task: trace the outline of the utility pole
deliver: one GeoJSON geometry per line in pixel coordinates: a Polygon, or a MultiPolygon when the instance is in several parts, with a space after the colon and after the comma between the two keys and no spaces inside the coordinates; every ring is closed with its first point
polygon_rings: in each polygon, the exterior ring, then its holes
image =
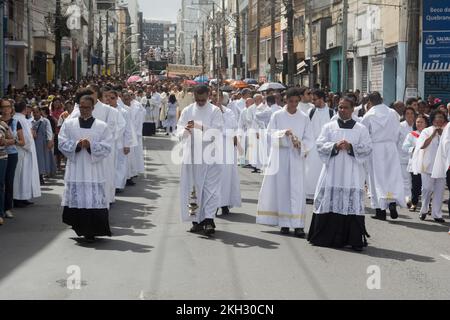
{"type": "Polygon", "coordinates": [[[341,60],[341,84],[340,89],[342,94],[346,93],[347,87],[347,45],[348,11],[348,0],[343,0],[343,9],[342,32],[342,46],[341,55],[342,53],[341,60]]]}
{"type": "Polygon", "coordinates": [[[99,35],[97,48],[97,52],[98,52],[97,56],[98,62],[97,60],[98,66],[97,64],[98,75],[101,75],[101,65],[100,61],[99,61],[102,56],[102,29],[101,25],[102,23],[102,19],[100,15],[99,18],[99,35]]]}
{"type": "Polygon", "coordinates": [[[213,1],[212,5],[213,7],[212,12],[213,18],[212,16],[212,21],[211,26],[212,24],[212,30],[211,39],[212,43],[213,71],[214,78],[218,79],[217,66],[216,61],[216,30],[215,11],[215,4],[213,1]]]}
{"type": "Polygon", "coordinates": [[[260,72],[260,24],[261,26],[260,18],[261,14],[260,9],[260,2],[259,0],[255,0],[257,1],[257,12],[256,31],[256,40],[257,56],[256,67],[258,80],[259,80],[260,72]]]}
{"type": "MultiPolygon", "coordinates": [[[[94,38],[93,23],[93,0],[89,0],[89,6],[88,11],[89,9],[88,28],[88,48],[87,52],[88,56],[88,76],[93,76],[92,52],[94,38]]],[[[61,0],[56,0],[59,1],[61,0]]]]}
{"type": "Polygon", "coordinates": [[[308,6],[307,4],[308,10],[308,23],[309,38],[308,36],[309,44],[309,59],[310,57],[309,66],[309,87],[313,89],[314,83],[314,77],[313,56],[313,40],[312,42],[313,34],[313,10],[312,1],[314,0],[307,0],[308,2],[308,6]]]}
{"type": "Polygon", "coordinates": [[[418,73],[419,51],[419,38],[420,32],[419,28],[420,22],[420,0],[409,0],[408,3],[409,4],[408,11],[408,45],[406,79],[406,84],[407,88],[411,88],[418,89],[418,73]]]}
{"type": "Polygon", "coordinates": [[[240,11],[239,0],[236,0],[236,36],[235,34],[236,40],[236,57],[237,61],[236,62],[236,79],[238,80],[243,77],[242,76],[241,71],[242,66],[241,64],[242,60],[241,55],[241,32],[240,15],[240,11]]]}
{"type": "Polygon", "coordinates": [[[222,74],[225,75],[227,70],[227,57],[226,30],[226,19],[225,4],[225,0],[222,0],[222,74]]]}
{"type": "Polygon", "coordinates": [[[276,31],[275,28],[276,6],[276,2],[275,0],[271,0],[271,49],[270,70],[270,81],[274,82],[275,81],[276,73],[276,59],[275,55],[276,55],[275,39],[275,35],[276,31]]]}
{"type": "Polygon", "coordinates": [[[294,70],[295,66],[294,47],[294,36],[293,23],[294,15],[293,0],[287,0],[286,7],[287,30],[287,38],[288,60],[288,86],[294,86],[294,70]]]}
{"type": "MultiPolygon", "coordinates": [[[[31,65],[32,57],[32,43],[31,39],[32,29],[32,18],[30,10],[30,0],[27,0],[27,34],[28,52],[27,67],[28,81],[28,85],[31,86],[32,78],[32,63],[31,65]]],[[[2,19],[3,17],[4,16],[0,16],[2,19]]]]}
{"type": "MultiPolygon", "coordinates": [[[[0,97],[4,97],[5,79],[4,75],[5,65],[5,48],[4,29],[4,18],[0,19],[0,97]]],[[[4,0],[0,0],[0,17],[4,17],[4,0]]]]}
{"type": "Polygon", "coordinates": [[[105,49],[105,72],[106,76],[108,76],[109,64],[109,10],[107,10],[106,13],[106,30],[105,49]]]}
{"type": "Polygon", "coordinates": [[[205,24],[206,23],[202,22],[202,77],[206,76],[205,75],[206,68],[205,61],[205,24]]]}
{"type": "Polygon", "coordinates": [[[55,84],[58,88],[61,84],[61,65],[62,59],[61,46],[62,36],[61,31],[62,25],[61,2],[61,0],[56,0],[55,27],[55,54],[54,58],[55,68],[55,84]]]}

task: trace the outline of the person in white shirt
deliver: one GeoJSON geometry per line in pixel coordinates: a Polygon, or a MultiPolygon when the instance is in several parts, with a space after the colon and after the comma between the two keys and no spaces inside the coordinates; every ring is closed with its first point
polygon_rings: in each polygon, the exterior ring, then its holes
{"type": "Polygon", "coordinates": [[[444,195],[446,179],[442,177],[436,178],[432,178],[433,170],[435,165],[439,147],[442,137],[444,129],[447,123],[447,115],[439,110],[435,110],[430,116],[432,126],[423,130],[417,141],[413,157],[412,166],[414,174],[421,174],[422,184],[422,207],[420,213],[420,219],[425,220],[428,214],[430,202],[432,205],[432,216],[436,222],[444,223],[445,221],[442,216],[442,203],[444,195]]]}
{"type": "Polygon", "coordinates": [[[299,89],[300,99],[302,100],[300,101],[298,106],[299,110],[303,112],[308,116],[310,111],[313,107],[314,109],[314,104],[311,103],[312,97],[312,90],[306,87],[303,87],[299,89]]]}

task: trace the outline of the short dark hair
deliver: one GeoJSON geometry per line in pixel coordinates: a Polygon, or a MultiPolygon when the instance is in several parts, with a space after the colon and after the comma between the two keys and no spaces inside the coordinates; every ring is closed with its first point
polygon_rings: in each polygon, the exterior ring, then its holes
{"type": "Polygon", "coordinates": [[[406,116],[406,112],[409,110],[413,112],[416,118],[417,116],[416,110],[412,107],[406,107],[404,111],[403,116],[404,117],[406,116]]]}
{"type": "Polygon", "coordinates": [[[340,97],[340,101],[344,101],[349,102],[353,109],[355,107],[356,103],[354,99],[354,97],[347,95],[345,96],[341,98],[340,97]]]}
{"type": "Polygon", "coordinates": [[[444,119],[447,119],[447,115],[442,111],[438,109],[433,111],[432,111],[429,118],[429,121],[432,125],[435,119],[439,114],[442,115],[444,119]]]}
{"type": "Polygon", "coordinates": [[[79,102],[81,105],[81,101],[88,101],[92,103],[92,106],[96,105],[95,104],[95,102],[91,95],[83,95],[85,96],[81,96],[79,102]]]}
{"type": "Polygon", "coordinates": [[[291,88],[287,90],[286,95],[286,99],[288,99],[292,97],[299,97],[300,95],[298,89],[294,88],[291,88]]]}
{"type": "Polygon", "coordinates": [[[87,87],[87,89],[89,89],[95,92],[99,98],[101,97],[102,93],[99,86],[96,84],[89,84],[87,87]]]}
{"type": "Polygon", "coordinates": [[[298,89],[300,95],[303,96],[304,96],[306,92],[310,90],[310,88],[304,86],[298,89]]]}
{"type": "Polygon", "coordinates": [[[88,89],[84,88],[77,91],[75,98],[75,101],[78,105],[80,102],[81,97],[85,96],[89,96],[93,94],[95,92],[90,89],[88,89]]]}
{"type": "Polygon", "coordinates": [[[198,85],[197,87],[196,85],[194,92],[197,95],[201,95],[210,93],[209,92],[209,87],[205,85],[198,85]]]}
{"type": "Polygon", "coordinates": [[[270,106],[276,103],[276,99],[274,95],[271,95],[267,96],[266,100],[268,105],[270,106]]]}
{"type": "Polygon", "coordinates": [[[14,108],[16,113],[22,113],[25,109],[26,111],[27,105],[24,101],[20,101],[20,102],[15,103],[14,108]]]}
{"type": "Polygon", "coordinates": [[[409,98],[408,100],[407,98],[406,105],[408,106],[412,105],[414,103],[418,102],[418,99],[414,98],[409,98]]]}
{"type": "Polygon", "coordinates": [[[311,93],[321,99],[326,100],[327,96],[325,92],[325,91],[318,89],[316,89],[311,93]]]}
{"type": "Polygon", "coordinates": [[[380,93],[376,91],[369,94],[369,102],[374,106],[379,105],[383,103],[383,99],[380,93]]]}

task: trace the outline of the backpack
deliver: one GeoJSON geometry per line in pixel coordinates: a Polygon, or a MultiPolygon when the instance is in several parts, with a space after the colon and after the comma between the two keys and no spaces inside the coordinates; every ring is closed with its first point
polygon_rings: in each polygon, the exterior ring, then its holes
{"type": "MultiPolygon", "coordinates": [[[[309,117],[311,121],[316,111],[316,108],[315,107],[311,109],[309,116],[309,117]]],[[[334,116],[335,115],[333,110],[331,109],[329,109],[329,113],[330,117],[331,120],[334,116]]]]}

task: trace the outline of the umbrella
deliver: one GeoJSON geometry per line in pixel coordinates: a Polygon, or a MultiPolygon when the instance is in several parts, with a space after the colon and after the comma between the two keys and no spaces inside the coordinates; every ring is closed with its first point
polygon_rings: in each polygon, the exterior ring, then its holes
{"type": "Polygon", "coordinates": [[[250,84],[257,85],[258,83],[259,82],[255,79],[248,78],[246,79],[242,80],[248,84],[250,84]]]}
{"type": "Polygon", "coordinates": [[[141,82],[144,80],[139,76],[134,75],[136,76],[131,76],[127,81],[127,83],[132,84],[130,83],[141,82]]]}
{"type": "Polygon", "coordinates": [[[185,80],[184,84],[188,86],[195,86],[199,84],[195,81],[193,80],[185,80]]]}
{"type": "Polygon", "coordinates": [[[262,92],[270,90],[285,90],[286,88],[285,86],[279,83],[271,82],[270,82],[263,84],[259,89],[259,90],[257,91],[262,92]]]}
{"type": "Polygon", "coordinates": [[[208,83],[209,80],[207,76],[200,76],[194,79],[195,82],[205,84],[203,83],[208,83]]]}
{"type": "Polygon", "coordinates": [[[248,88],[248,84],[243,81],[234,81],[232,84],[232,86],[239,89],[248,88]]]}
{"type": "Polygon", "coordinates": [[[228,85],[224,85],[226,86],[222,86],[220,89],[220,91],[225,92],[230,92],[234,91],[233,87],[232,87],[228,85]]]}

